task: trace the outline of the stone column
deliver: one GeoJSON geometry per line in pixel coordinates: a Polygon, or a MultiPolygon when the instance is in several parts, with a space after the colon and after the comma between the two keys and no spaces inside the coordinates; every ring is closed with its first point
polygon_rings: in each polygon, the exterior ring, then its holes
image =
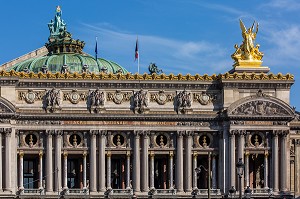
{"type": "Polygon", "coordinates": [[[24,190],[23,177],[23,161],[24,153],[25,152],[21,151],[19,153],[19,190],[24,190]]]}
{"type": "Polygon", "coordinates": [[[152,152],[150,155],[150,190],[151,190],[155,189],[154,182],[155,169],[154,168],[154,160],[155,154],[152,152]]]}
{"type": "Polygon", "coordinates": [[[169,158],[169,187],[171,190],[174,186],[174,182],[173,184],[174,179],[173,174],[173,157],[174,155],[172,150],[169,155],[170,155],[169,158]]]}
{"type": "Polygon", "coordinates": [[[212,154],[212,189],[217,189],[217,171],[216,158],[216,154],[212,154]]]}
{"type": "Polygon", "coordinates": [[[62,173],[61,162],[61,145],[62,131],[55,131],[55,150],[55,177],[54,188],[56,192],[62,191],[61,190],[61,177],[62,173]]]}
{"type": "Polygon", "coordinates": [[[52,151],[53,147],[52,142],[52,136],[54,133],[55,132],[51,130],[47,130],[46,150],[46,184],[46,192],[53,192],[53,162],[52,151]]]}
{"type": "Polygon", "coordinates": [[[45,189],[43,187],[43,151],[40,151],[39,154],[39,189],[41,190],[45,189]]]}
{"type": "Polygon", "coordinates": [[[193,173],[191,173],[192,169],[192,156],[191,152],[192,146],[192,136],[193,132],[189,131],[186,131],[185,147],[185,159],[184,178],[185,192],[191,192],[192,188],[192,179],[193,173]]]}
{"type": "Polygon", "coordinates": [[[64,177],[63,184],[64,182],[63,189],[64,190],[68,190],[67,179],[67,161],[68,153],[65,151],[63,154],[64,159],[63,160],[64,165],[63,172],[64,177]]]}
{"type": "Polygon", "coordinates": [[[268,155],[269,155],[267,151],[265,151],[264,158],[264,189],[268,189],[268,178],[269,174],[268,167],[268,155]]]}
{"type": "Polygon", "coordinates": [[[126,189],[131,189],[130,178],[130,151],[127,151],[126,156],[126,189]]]}
{"type": "Polygon", "coordinates": [[[245,177],[244,179],[245,183],[245,187],[250,186],[249,183],[249,151],[246,151],[245,154],[245,173],[244,171],[245,175],[244,173],[245,177]]]}
{"type": "Polygon", "coordinates": [[[133,153],[134,151],[133,158],[133,188],[134,192],[140,192],[140,158],[140,131],[135,131],[134,134],[135,135],[134,140],[134,148],[133,153]]]}
{"type": "MultiPolygon", "coordinates": [[[[87,176],[86,178],[87,174],[86,176],[87,172],[87,164],[86,157],[87,155],[85,151],[83,154],[83,190],[86,190],[87,188],[87,176]]],[[[96,185],[95,187],[95,192],[96,190],[96,185]]],[[[95,176],[97,175],[92,175],[95,176]]]]}
{"type": "Polygon", "coordinates": [[[192,169],[193,175],[193,189],[197,189],[198,188],[197,185],[197,179],[198,173],[196,172],[197,164],[197,159],[198,155],[197,152],[194,152],[193,155],[193,171],[192,169]]]}
{"type": "Polygon", "coordinates": [[[111,153],[109,150],[107,153],[107,174],[106,172],[107,179],[106,177],[107,183],[107,187],[108,191],[110,189],[112,189],[111,184],[111,153]]]}
{"type": "Polygon", "coordinates": [[[1,192],[3,188],[2,181],[2,174],[3,170],[2,169],[2,165],[4,161],[2,159],[2,132],[0,132],[0,190],[1,192]]]}
{"type": "Polygon", "coordinates": [[[149,184],[148,186],[149,178],[149,173],[148,160],[148,156],[149,138],[149,132],[145,131],[143,133],[143,146],[142,150],[141,169],[141,190],[144,192],[148,192],[149,190],[149,184]]]}
{"type": "Polygon", "coordinates": [[[287,149],[287,133],[286,131],[282,131],[281,144],[281,148],[280,153],[281,151],[280,158],[281,156],[280,165],[281,166],[280,173],[280,191],[284,192],[287,191],[287,185],[286,183],[287,179],[286,179],[288,174],[287,169],[287,157],[286,153],[287,149]]]}
{"type": "MultiPolygon", "coordinates": [[[[244,153],[245,141],[245,137],[246,131],[244,130],[239,130],[238,145],[238,158],[236,159],[242,158],[243,164],[244,162],[244,153]]],[[[241,187],[243,191],[244,185],[244,175],[242,175],[241,183],[241,187]]]]}
{"type": "Polygon", "coordinates": [[[176,159],[176,183],[177,191],[179,192],[183,192],[183,135],[184,131],[178,131],[177,134],[177,142],[176,159]]]}
{"type": "Polygon", "coordinates": [[[105,192],[106,188],[105,187],[105,145],[106,131],[100,131],[99,146],[99,189],[101,192],[105,192]]]}
{"type": "Polygon", "coordinates": [[[11,191],[11,175],[12,171],[11,158],[11,129],[9,128],[5,128],[3,132],[5,135],[5,170],[4,174],[5,172],[4,178],[5,176],[5,189],[3,190],[11,191]]]}
{"type": "Polygon", "coordinates": [[[233,185],[236,189],[236,185],[235,181],[236,177],[236,173],[235,156],[235,135],[236,131],[235,130],[231,130],[229,136],[229,168],[229,174],[230,176],[229,181],[230,189],[233,185]]]}
{"type": "Polygon", "coordinates": [[[278,164],[279,166],[278,155],[279,155],[278,152],[279,149],[278,144],[278,136],[279,130],[278,132],[277,130],[273,132],[272,149],[272,157],[273,163],[272,161],[273,169],[273,188],[275,192],[278,192],[279,190],[279,179],[278,172],[279,174],[278,164]]]}
{"type": "Polygon", "coordinates": [[[300,194],[300,139],[295,139],[295,175],[294,173],[295,177],[295,194],[300,194]]]}
{"type": "MultiPolygon", "coordinates": [[[[96,137],[99,132],[98,130],[91,130],[90,133],[90,152],[89,156],[90,162],[90,176],[91,176],[89,180],[89,190],[92,192],[96,192],[97,190],[97,178],[93,176],[97,176],[96,173],[97,169],[96,160],[96,137]]],[[[85,155],[84,158],[86,159],[85,155]]],[[[86,187],[85,185],[84,187],[86,187]]]]}

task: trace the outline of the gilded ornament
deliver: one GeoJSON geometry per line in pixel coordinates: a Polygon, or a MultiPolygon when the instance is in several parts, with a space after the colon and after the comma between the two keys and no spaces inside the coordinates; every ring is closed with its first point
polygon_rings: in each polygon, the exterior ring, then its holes
{"type": "Polygon", "coordinates": [[[239,47],[236,43],[235,46],[235,51],[231,56],[234,61],[235,61],[234,66],[242,66],[253,67],[257,67],[261,66],[262,62],[262,58],[264,54],[261,52],[259,50],[260,45],[258,44],[255,45],[255,42],[256,36],[258,32],[258,28],[259,24],[254,21],[254,22],[251,27],[247,29],[241,19],[240,20],[240,27],[242,32],[243,42],[239,47]],[[254,27],[256,24],[255,30],[254,32],[254,27]]]}

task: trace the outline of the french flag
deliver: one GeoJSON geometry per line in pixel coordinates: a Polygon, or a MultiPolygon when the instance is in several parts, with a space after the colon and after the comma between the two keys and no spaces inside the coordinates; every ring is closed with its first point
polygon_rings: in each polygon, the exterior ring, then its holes
{"type": "Polygon", "coordinates": [[[139,59],[138,45],[138,37],[136,40],[135,54],[135,62],[138,58],[139,59]]]}

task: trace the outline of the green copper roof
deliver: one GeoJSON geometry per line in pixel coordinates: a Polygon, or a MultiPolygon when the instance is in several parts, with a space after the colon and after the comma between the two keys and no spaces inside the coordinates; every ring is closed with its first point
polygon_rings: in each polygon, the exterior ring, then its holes
{"type": "Polygon", "coordinates": [[[7,70],[14,70],[18,72],[22,72],[20,71],[39,73],[37,72],[43,71],[43,67],[47,67],[47,71],[53,72],[51,73],[61,72],[64,65],[68,67],[68,72],[71,73],[78,72],[76,73],[81,73],[85,70],[83,69],[87,67],[89,72],[100,73],[98,72],[115,73],[120,73],[118,72],[125,74],[129,72],[117,63],[101,58],[96,59],[92,56],[81,54],[71,54],[67,54],[49,55],[41,57],[29,59],[22,62],[16,64],[7,70]]]}

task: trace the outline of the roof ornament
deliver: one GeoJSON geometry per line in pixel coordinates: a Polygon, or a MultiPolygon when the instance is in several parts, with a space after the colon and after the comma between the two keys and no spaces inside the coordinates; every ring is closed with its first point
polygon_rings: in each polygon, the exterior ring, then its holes
{"type": "Polygon", "coordinates": [[[55,37],[61,35],[61,33],[66,31],[66,24],[62,18],[61,20],[62,12],[60,6],[57,6],[56,9],[56,14],[53,21],[53,19],[52,19],[49,24],[48,22],[48,26],[50,33],[50,37],[55,37]]]}
{"type": "Polygon", "coordinates": [[[150,74],[157,73],[155,74],[163,73],[163,70],[159,69],[158,68],[155,63],[150,63],[148,67],[149,72],[150,74]]]}
{"type": "Polygon", "coordinates": [[[242,34],[243,40],[242,44],[239,46],[236,44],[234,45],[235,49],[235,51],[231,56],[234,61],[234,65],[233,66],[235,70],[234,72],[268,72],[270,68],[266,67],[262,67],[262,60],[264,53],[259,51],[260,44],[255,44],[255,42],[258,31],[259,24],[258,23],[254,21],[251,27],[247,29],[241,19],[240,20],[240,26],[242,34]]]}

